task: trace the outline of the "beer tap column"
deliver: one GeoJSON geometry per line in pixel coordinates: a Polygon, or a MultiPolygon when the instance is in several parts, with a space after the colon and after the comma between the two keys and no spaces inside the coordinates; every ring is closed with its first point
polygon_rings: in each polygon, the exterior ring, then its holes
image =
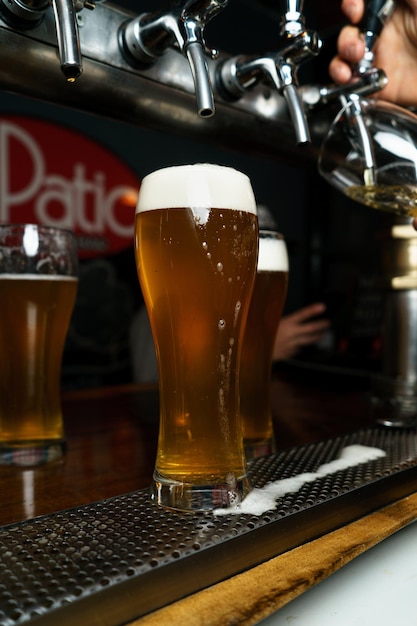
{"type": "Polygon", "coordinates": [[[252,88],[266,78],[285,98],[294,127],[297,143],[305,143],[310,141],[310,134],[302,98],[298,89],[297,71],[300,64],[318,54],[323,44],[315,32],[306,30],[304,26],[304,18],[301,12],[302,0],[287,0],[281,21],[280,38],[283,46],[279,50],[259,57],[240,56],[227,60],[220,68],[218,74],[219,89],[227,96],[234,99],[242,97],[247,90],[252,88]]]}
{"type": "Polygon", "coordinates": [[[218,52],[207,48],[204,39],[204,30],[206,23],[228,4],[228,0],[189,0],[181,5],[177,4],[170,12],[159,14],[142,14],[122,27],[121,37],[123,48],[131,60],[141,65],[152,64],[169,48],[177,48],[187,58],[193,76],[198,113],[202,117],[211,117],[215,112],[213,92],[206,57],[216,58],[218,52]]]}

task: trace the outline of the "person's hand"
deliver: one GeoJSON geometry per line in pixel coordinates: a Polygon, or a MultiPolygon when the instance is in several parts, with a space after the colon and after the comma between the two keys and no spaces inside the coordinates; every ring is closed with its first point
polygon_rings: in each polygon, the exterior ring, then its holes
{"type": "Polygon", "coordinates": [[[314,303],[282,318],[280,322],[274,346],[273,357],[274,361],[284,360],[293,357],[303,347],[315,343],[321,339],[324,333],[330,327],[330,322],[325,318],[314,319],[325,311],[325,305],[321,303],[314,303]]]}
{"type": "MultiPolygon", "coordinates": [[[[384,70],[388,79],[388,85],[374,96],[405,106],[417,106],[417,0],[397,0],[396,7],[393,14],[386,23],[374,47],[374,66],[384,70]]],[[[329,72],[331,77],[335,82],[343,84],[349,82],[353,77],[352,68],[362,59],[364,52],[364,41],[356,26],[346,26],[342,29],[338,39],[338,55],[330,61],[329,72]]],[[[342,0],[342,9],[354,25],[358,25],[363,16],[364,6],[363,0],[342,0]]]]}

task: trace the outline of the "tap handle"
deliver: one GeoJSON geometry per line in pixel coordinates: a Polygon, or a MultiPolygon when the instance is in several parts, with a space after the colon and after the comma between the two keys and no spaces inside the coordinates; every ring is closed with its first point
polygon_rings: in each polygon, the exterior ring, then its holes
{"type": "Polygon", "coordinates": [[[388,80],[384,71],[373,66],[374,57],[372,49],[385,24],[390,17],[395,7],[395,0],[370,0],[367,4],[364,17],[362,21],[361,28],[365,38],[365,54],[354,70],[354,79],[347,84],[308,88],[303,94],[303,101],[310,108],[338,99],[342,101],[352,95],[364,97],[380,91],[387,85],[388,80]]]}
{"type": "Polygon", "coordinates": [[[391,15],[395,7],[395,0],[370,0],[365,7],[365,13],[361,29],[365,36],[366,47],[371,50],[377,38],[380,34],[384,25],[391,15]]]}
{"type": "Polygon", "coordinates": [[[77,18],[73,0],[53,0],[53,6],[55,17],[58,44],[61,67],[62,71],[68,82],[73,82],[79,77],[82,72],[82,61],[79,38],[77,18]]]}
{"type": "Polygon", "coordinates": [[[365,7],[365,12],[361,27],[365,40],[365,53],[363,58],[357,68],[357,73],[360,74],[365,72],[371,68],[373,64],[373,54],[372,50],[376,41],[380,34],[385,24],[392,14],[395,7],[395,0],[370,0],[365,7]]]}

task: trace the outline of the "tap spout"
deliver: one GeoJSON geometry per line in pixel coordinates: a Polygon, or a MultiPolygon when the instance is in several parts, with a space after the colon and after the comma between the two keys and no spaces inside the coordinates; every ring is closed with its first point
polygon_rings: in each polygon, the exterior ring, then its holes
{"type": "MultiPolygon", "coordinates": [[[[61,66],[61,70],[68,81],[73,82],[82,72],[82,64],[76,11],[73,0],[0,0],[1,13],[10,24],[18,29],[27,30],[36,29],[43,21],[52,3],[61,66]]],[[[84,5],[88,8],[95,8],[90,0],[79,0],[81,9],[84,5]]]]}
{"type": "Polygon", "coordinates": [[[287,103],[288,108],[293,124],[296,136],[296,140],[297,144],[311,143],[310,131],[301,96],[293,83],[289,83],[282,91],[283,95],[287,103]]]}
{"type": "Polygon", "coordinates": [[[208,69],[204,53],[201,45],[197,42],[192,42],[186,48],[186,54],[192,74],[195,88],[195,92],[197,104],[197,110],[200,117],[211,117],[215,111],[214,97],[208,69]]]}
{"type": "Polygon", "coordinates": [[[68,82],[73,82],[82,74],[82,61],[79,38],[77,18],[73,0],[53,0],[53,5],[56,27],[61,69],[68,82]]]}

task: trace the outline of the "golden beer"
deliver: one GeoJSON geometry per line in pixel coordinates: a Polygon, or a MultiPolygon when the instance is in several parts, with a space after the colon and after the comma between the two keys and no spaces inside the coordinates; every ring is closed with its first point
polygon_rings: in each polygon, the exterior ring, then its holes
{"type": "Polygon", "coordinates": [[[281,235],[272,231],[259,231],[259,254],[258,267],[248,315],[241,356],[240,383],[240,409],[246,455],[248,459],[274,451],[274,436],[270,400],[271,371],[274,343],[286,298],[288,279],[288,257],[285,243],[281,235]]]}
{"type": "Polygon", "coordinates": [[[0,352],[2,356],[2,374],[0,378],[0,443],[33,442],[63,438],[63,427],[60,400],[60,379],[62,352],[71,314],[75,301],[77,285],[76,279],[71,277],[42,276],[36,275],[0,275],[0,296],[2,321],[0,325],[0,352]]]}
{"type": "Polygon", "coordinates": [[[135,245],[138,274],[151,323],[158,363],[160,392],[160,428],[153,487],[154,497],[160,504],[181,509],[208,509],[232,505],[247,492],[248,486],[239,410],[238,373],[241,341],[255,275],[257,254],[257,228],[256,207],[249,179],[232,168],[202,165],[162,169],[143,180],[139,198],[135,229],[135,245]]]}
{"type": "MultiPolygon", "coordinates": [[[[60,394],[60,380],[62,355],[70,319],[76,298],[77,278],[72,275],[30,273],[35,269],[53,271],[54,257],[61,271],[67,271],[63,267],[65,250],[44,257],[45,250],[41,250],[38,261],[35,249],[30,250],[30,237],[35,233],[34,245],[49,246],[49,236],[55,237],[56,229],[45,229],[47,242],[40,244],[38,233],[42,227],[31,226],[26,233],[26,244],[30,253],[19,247],[18,240],[20,235],[13,234],[10,245],[4,232],[7,228],[22,229],[26,227],[0,226],[2,260],[0,268],[12,271],[0,272],[0,353],[2,357],[2,366],[0,376],[0,462],[4,464],[29,465],[52,460],[62,455],[64,444],[64,433],[60,394]]],[[[59,237],[55,242],[58,248],[64,241],[59,237]]],[[[76,256],[71,262],[70,268],[76,267],[76,256]]],[[[75,243],[67,232],[75,251],[75,243]]]]}

